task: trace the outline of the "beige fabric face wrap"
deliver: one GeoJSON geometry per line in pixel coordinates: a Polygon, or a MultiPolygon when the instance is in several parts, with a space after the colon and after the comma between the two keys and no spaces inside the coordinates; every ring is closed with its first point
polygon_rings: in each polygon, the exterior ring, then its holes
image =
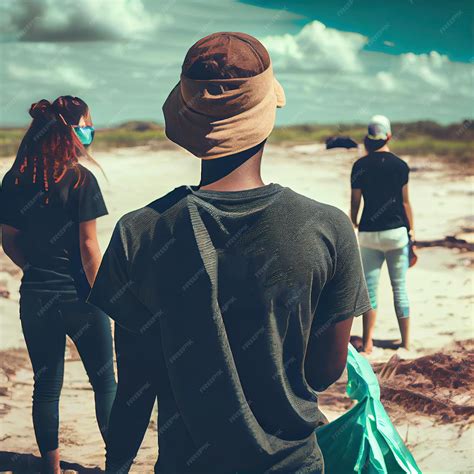
{"type": "Polygon", "coordinates": [[[282,107],[286,104],[283,88],[274,77],[271,64],[264,72],[253,77],[210,80],[192,80],[181,74],[180,81],[171,92],[163,106],[165,121],[165,133],[170,140],[181,146],[196,156],[203,159],[214,159],[240,152],[257,145],[268,138],[274,126],[277,107],[282,107]]]}

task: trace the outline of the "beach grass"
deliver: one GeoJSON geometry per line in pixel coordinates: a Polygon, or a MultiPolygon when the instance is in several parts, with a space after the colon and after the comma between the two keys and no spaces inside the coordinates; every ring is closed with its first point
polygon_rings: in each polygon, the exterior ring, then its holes
{"type": "MultiPolygon", "coordinates": [[[[429,121],[405,123],[394,123],[392,127],[394,134],[390,146],[393,151],[401,155],[426,156],[434,156],[452,160],[459,164],[467,163],[474,158],[474,121],[466,120],[460,123],[447,125],[442,125],[429,121]]],[[[325,142],[328,137],[335,136],[349,136],[361,144],[367,132],[365,125],[351,125],[334,126],[322,125],[299,125],[276,128],[269,139],[269,143],[288,145],[299,143],[325,142]]]]}
{"type": "Polygon", "coordinates": [[[7,157],[15,155],[19,146],[21,140],[25,132],[25,129],[19,128],[2,128],[0,131],[0,157],[7,157]]]}
{"type": "MultiPolygon", "coordinates": [[[[393,124],[394,137],[390,145],[393,151],[401,155],[426,156],[434,156],[451,160],[457,164],[465,164],[471,162],[473,157],[474,129],[474,121],[466,120],[459,123],[447,125],[442,125],[429,121],[393,124]]],[[[94,150],[100,151],[123,147],[149,146],[162,143],[166,140],[163,126],[154,122],[138,121],[133,121],[111,128],[97,130],[94,142],[94,150]]],[[[341,135],[349,136],[361,144],[366,133],[366,127],[360,124],[334,125],[314,124],[316,125],[297,125],[276,127],[269,139],[269,143],[286,146],[294,144],[317,143],[324,143],[328,137],[341,135]]],[[[25,132],[25,128],[0,128],[0,157],[14,156],[25,132]]]]}
{"type": "Polygon", "coordinates": [[[473,165],[474,151],[474,146],[472,141],[459,141],[435,139],[424,137],[410,138],[392,142],[391,149],[396,153],[400,155],[414,155],[435,156],[455,161],[458,164],[473,165]]]}

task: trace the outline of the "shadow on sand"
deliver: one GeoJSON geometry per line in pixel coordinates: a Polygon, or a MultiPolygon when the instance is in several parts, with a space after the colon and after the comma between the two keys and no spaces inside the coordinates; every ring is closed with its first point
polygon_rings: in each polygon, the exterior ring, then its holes
{"type": "MultiPolygon", "coordinates": [[[[384,349],[388,349],[397,350],[401,345],[400,339],[373,339],[373,347],[378,347],[384,349]]],[[[362,351],[363,347],[363,342],[361,337],[357,336],[351,336],[350,343],[355,347],[358,352],[362,351]]]]}
{"type": "MultiPolygon", "coordinates": [[[[39,473],[41,466],[41,458],[32,454],[20,453],[4,451],[0,451],[0,472],[10,471],[16,474],[39,473]]],[[[99,473],[104,472],[99,468],[88,468],[76,463],[61,461],[61,469],[81,473],[99,473]]]]}

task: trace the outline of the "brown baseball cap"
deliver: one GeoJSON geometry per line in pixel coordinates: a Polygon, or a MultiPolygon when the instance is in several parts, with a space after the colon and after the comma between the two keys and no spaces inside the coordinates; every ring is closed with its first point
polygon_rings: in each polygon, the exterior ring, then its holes
{"type": "Polygon", "coordinates": [[[255,38],[245,33],[233,32],[218,32],[205,37],[196,42],[188,51],[182,66],[182,73],[192,79],[201,80],[252,77],[265,71],[270,66],[270,57],[265,47],[255,38]]]}

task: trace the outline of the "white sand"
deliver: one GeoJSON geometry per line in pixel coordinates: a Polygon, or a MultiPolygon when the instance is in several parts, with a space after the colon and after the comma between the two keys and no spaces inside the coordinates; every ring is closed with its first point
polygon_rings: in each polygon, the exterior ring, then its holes
{"type": "MultiPolygon", "coordinates": [[[[441,347],[454,340],[462,340],[474,337],[473,280],[468,264],[473,256],[442,248],[431,248],[419,250],[419,263],[409,271],[408,289],[412,310],[413,343],[411,352],[399,351],[402,358],[415,357],[441,347]]],[[[99,170],[94,171],[101,184],[110,215],[100,219],[98,224],[101,244],[105,249],[116,221],[123,214],[146,204],[182,184],[197,184],[200,161],[180,151],[148,151],[144,149],[122,149],[94,155],[104,168],[109,181],[105,181],[99,170]]],[[[349,178],[352,163],[357,155],[355,151],[325,151],[320,144],[288,148],[268,146],[264,158],[263,177],[265,182],[277,182],[320,201],[348,210],[350,193],[349,178]]],[[[410,188],[418,240],[440,239],[457,232],[460,225],[471,221],[473,212],[472,179],[465,177],[450,178],[447,169],[426,159],[408,159],[411,166],[420,169],[411,174],[410,188]]],[[[61,405],[61,434],[64,459],[91,466],[102,463],[102,445],[95,424],[91,391],[76,390],[87,386],[86,377],[79,361],[66,363],[66,377],[61,405]]],[[[413,452],[424,472],[474,472],[473,452],[473,432],[464,430],[458,440],[459,425],[436,426],[428,417],[411,417],[408,438],[413,452]]],[[[37,453],[30,420],[31,372],[26,370],[17,374],[14,395],[0,399],[11,408],[1,419],[3,449],[8,451],[37,453]]],[[[0,349],[24,347],[18,315],[18,297],[19,273],[1,257],[0,282],[6,284],[11,293],[10,299],[0,298],[0,349]]],[[[397,322],[392,308],[391,291],[387,274],[384,270],[379,291],[379,317],[375,337],[382,339],[398,338],[397,322]]],[[[135,472],[149,471],[155,457],[156,427],[151,427],[143,446],[135,472]]],[[[376,348],[370,359],[379,361],[388,359],[394,352],[376,348]]],[[[0,176],[10,167],[11,160],[0,160],[0,176]]],[[[407,422],[400,419],[398,429],[404,438],[407,430],[407,422]]],[[[361,334],[361,322],[359,317],[353,329],[354,334],[361,334]]],[[[338,414],[328,409],[330,419],[338,414]]]]}

